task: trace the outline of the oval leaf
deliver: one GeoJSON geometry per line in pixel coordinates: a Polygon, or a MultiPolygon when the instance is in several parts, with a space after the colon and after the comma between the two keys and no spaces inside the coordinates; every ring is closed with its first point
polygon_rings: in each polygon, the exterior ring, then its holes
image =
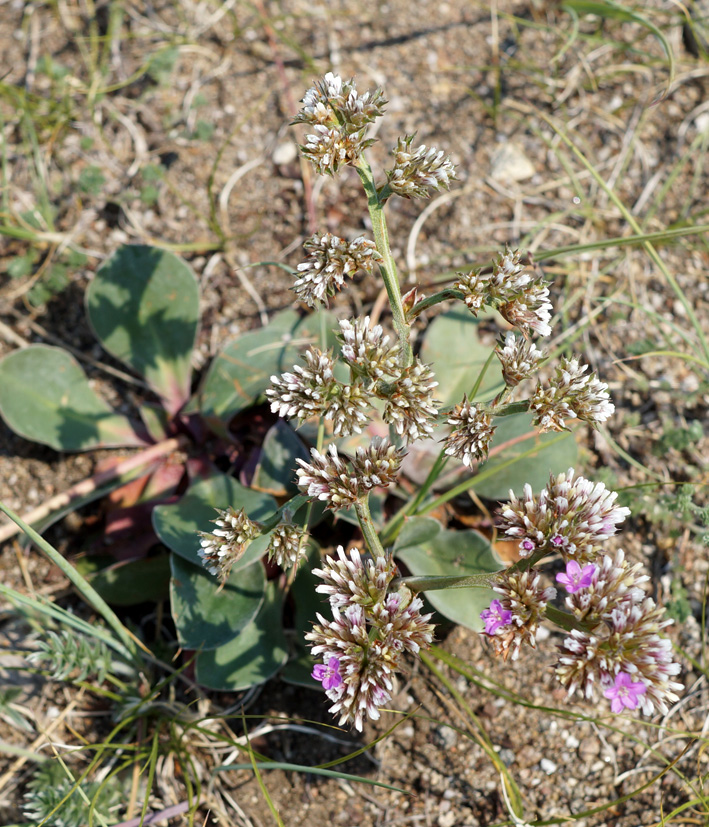
{"type": "Polygon", "coordinates": [[[142,559],[125,561],[106,566],[87,578],[89,582],[104,600],[117,606],[131,606],[144,602],[159,602],[167,597],[170,572],[169,554],[165,552],[153,557],[142,559]]]}
{"type": "Polygon", "coordinates": [[[196,675],[198,683],[216,690],[229,691],[243,690],[266,681],[278,671],[286,659],[288,651],[287,641],[282,628],[282,614],[284,594],[274,581],[267,586],[265,599],[255,619],[231,641],[213,650],[200,652],[196,659],[196,675]]]}
{"type": "Polygon", "coordinates": [[[320,311],[302,319],[295,311],[288,310],[276,315],[266,327],[246,333],[231,341],[213,361],[207,374],[201,390],[201,411],[219,429],[219,422],[227,423],[240,411],[252,405],[259,396],[269,387],[271,375],[290,370],[297,359],[299,350],[308,345],[317,345],[323,349],[333,347],[335,343],[333,328],[337,326],[335,317],[325,311],[320,311]]]}
{"type": "MultiPolygon", "coordinates": [[[[243,508],[252,520],[261,520],[271,515],[277,508],[275,500],[269,495],[246,488],[227,475],[219,474],[204,480],[194,483],[176,504],[155,506],[152,519],[154,529],[159,538],[166,546],[192,564],[203,567],[198,553],[200,546],[198,531],[210,532],[214,527],[212,522],[216,517],[215,509],[225,509],[230,506],[237,510],[243,508]]],[[[256,538],[247,548],[245,553],[234,565],[232,573],[236,572],[260,558],[266,550],[271,533],[256,538]]]]}
{"type": "Polygon", "coordinates": [[[170,252],[143,245],[123,245],[98,270],[87,291],[86,306],[91,325],[105,349],[145,378],[150,385],[163,399],[170,412],[174,413],[187,401],[190,392],[191,356],[197,332],[199,316],[199,286],[194,273],[184,261],[170,252]]]}
{"type": "Polygon", "coordinates": [[[492,500],[506,500],[511,488],[518,497],[523,493],[524,484],[528,483],[535,492],[545,487],[551,473],[557,474],[573,466],[577,458],[577,446],[573,433],[567,431],[539,434],[532,424],[532,415],[525,413],[495,419],[497,428],[490,446],[491,451],[499,446],[507,446],[479,467],[477,474],[478,478],[472,488],[482,497],[492,500]]]}
{"type": "Polygon", "coordinates": [[[114,412],[91,388],[86,376],[76,360],[62,348],[40,345],[35,345],[10,353],[0,363],[0,414],[12,430],[27,439],[47,445],[59,451],[82,451],[94,448],[146,444],[135,432],[127,418],[114,412]]]}
{"type": "Polygon", "coordinates": [[[292,657],[282,670],[279,677],[285,682],[311,689],[322,691],[322,685],[313,679],[311,675],[316,662],[306,647],[305,635],[317,621],[316,613],[321,612],[327,613],[327,598],[316,592],[316,588],[322,581],[311,572],[321,563],[320,551],[316,542],[310,539],[307,560],[302,564],[291,586],[290,595],[294,603],[294,619],[295,635],[292,657]]]}
{"type": "Polygon", "coordinates": [[[310,455],[301,439],[283,419],[279,419],[268,431],[262,444],[261,453],[251,484],[253,488],[279,497],[292,496],[298,493],[298,488],[295,482],[296,458],[310,460],[310,455]]]}
{"type": "MultiPolygon", "coordinates": [[[[491,348],[480,343],[478,335],[478,320],[464,307],[457,306],[435,318],[428,328],[421,350],[420,357],[422,361],[432,366],[439,384],[435,394],[446,407],[461,402],[464,394],[470,394],[481,370],[490,355],[491,348]]],[[[488,368],[476,396],[480,396],[485,392],[502,385],[500,363],[496,359],[488,368]]]]}
{"type": "Polygon", "coordinates": [[[263,601],[266,583],[264,566],[258,561],[231,574],[224,587],[220,590],[217,578],[207,573],[205,569],[188,563],[174,553],[171,557],[172,577],[170,588],[172,616],[177,629],[179,642],[184,648],[206,650],[218,647],[230,641],[244,629],[255,617],[263,601]]]}
{"type": "MultiPolygon", "coordinates": [[[[487,539],[474,530],[456,531],[444,529],[432,518],[410,518],[405,524],[394,546],[394,554],[404,562],[413,575],[444,576],[463,576],[498,571],[501,567],[487,539]]],[[[427,590],[426,596],[430,603],[445,617],[474,631],[481,631],[483,624],[479,613],[489,606],[496,593],[490,589],[482,588],[427,590]]]]}

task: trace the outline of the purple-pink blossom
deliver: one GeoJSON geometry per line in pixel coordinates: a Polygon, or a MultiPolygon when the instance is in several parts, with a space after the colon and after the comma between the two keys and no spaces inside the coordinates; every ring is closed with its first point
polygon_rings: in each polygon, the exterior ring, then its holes
{"type": "Polygon", "coordinates": [[[321,664],[315,665],[311,677],[322,683],[323,687],[326,691],[339,687],[343,681],[340,671],[340,660],[335,657],[331,657],[328,661],[327,665],[321,664]]]}
{"type": "Polygon", "coordinates": [[[512,612],[503,608],[502,603],[498,600],[493,600],[489,608],[482,611],[480,616],[485,624],[485,633],[489,635],[494,635],[499,628],[511,622],[512,618],[512,612]]]}
{"type": "Polygon", "coordinates": [[[621,672],[616,675],[614,685],[604,691],[604,696],[611,701],[611,709],[613,713],[621,713],[624,708],[633,709],[637,708],[640,696],[646,694],[647,688],[644,682],[640,681],[633,682],[631,676],[625,672],[621,672]]]}
{"type": "Polygon", "coordinates": [[[597,569],[594,564],[587,564],[582,569],[579,563],[575,560],[571,560],[566,564],[566,573],[560,573],[556,575],[556,581],[562,585],[570,593],[574,593],[582,589],[587,588],[592,584],[593,577],[597,569]]]}

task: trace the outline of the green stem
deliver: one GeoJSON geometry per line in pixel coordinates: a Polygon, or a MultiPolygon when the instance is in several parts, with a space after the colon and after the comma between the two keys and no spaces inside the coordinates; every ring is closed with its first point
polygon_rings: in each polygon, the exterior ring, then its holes
{"type": "Polygon", "coordinates": [[[452,288],[447,288],[423,299],[411,308],[407,315],[409,323],[422,312],[430,307],[447,300],[457,300],[464,301],[465,295],[462,291],[452,288]]]}
{"type": "Polygon", "coordinates": [[[137,640],[133,637],[110,607],[98,593],[76,570],[69,562],[33,529],[23,521],[10,509],[0,502],[0,510],[14,522],[34,543],[47,558],[59,568],[89,604],[102,616],[109,627],[113,630],[117,637],[130,654],[135,664],[141,669],[142,659],[139,652],[137,640]]]}
{"type": "Polygon", "coordinates": [[[396,590],[400,585],[404,585],[415,592],[450,589],[479,588],[492,588],[496,578],[497,572],[474,575],[460,576],[440,576],[432,575],[412,576],[396,578],[392,581],[391,590],[396,590]]]}
{"type": "Polygon", "coordinates": [[[355,509],[360,526],[367,545],[371,552],[378,557],[387,555],[380,541],[370,513],[369,504],[369,494],[367,494],[355,504],[355,509]]]}
{"type": "Polygon", "coordinates": [[[497,417],[513,415],[528,412],[529,408],[529,399],[509,403],[508,404],[493,408],[490,412],[493,416],[497,417]]]}
{"type": "Polygon", "coordinates": [[[412,363],[413,357],[409,334],[409,327],[404,310],[396,266],[391,252],[384,210],[384,201],[377,190],[369,162],[361,155],[356,168],[368,198],[368,206],[376,247],[382,258],[378,263],[387,292],[394,325],[401,348],[401,358],[404,368],[412,363]]]}
{"type": "MultiPolygon", "coordinates": [[[[540,445],[536,445],[527,451],[512,457],[508,460],[494,465],[475,475],[464,480],[460,483],[429,502],[418,512],[420,516],[428,513],[454,498],[507,468],[520,462],[526,458],[534,456],[540,449],[540,445]]],[[[545,443],[546,448],[567,437],[567,433],[563,432],[556,435],[545,443]]]]}
{"type": "Polygon", "coordinates": [[[552,623],[568,632],[575,630],[584,631],[589,631],[589,627],[579,621],[572,615],[551,605],[547,605],[546,610],[546,616],[552,623]]]}
{"type": "Polygon", "coordinates": [[[281,521],[286,510],[288,510],[293,516],[302,506],[308,502],[308,495],[298,494],[292,498],[271,515],[268,519],[264,521],[260,524],[262,533],[265,533],[276,527],[281,521]]]}

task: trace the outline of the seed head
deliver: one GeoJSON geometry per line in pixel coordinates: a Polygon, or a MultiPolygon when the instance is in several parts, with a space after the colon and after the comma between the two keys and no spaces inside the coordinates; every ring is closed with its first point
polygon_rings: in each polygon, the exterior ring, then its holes
{"type": "Polygon", "coordinates": [[[620,551],[613,559],[606,555],[597,565],[590,585],[567,596],[566,603],[578,619],[583,621],[584,629],[573,629],[560,646],[560,657],[555,669],[557,677],[570,695],[579,689],[588,699],[593,698],[597,688],[612,701],[613,712],[639,707],[645,714],[668,713],[668,703],[677,701],[682,685],[674,680],[681,667],[672,660],[672,645],[662,632],[673,622],[664,618],[664,610],[647,597],[638,584],[648,579],[645,575],[638,576],[639,565],[629,566],[620,551]]]}
{"type": "Polygon", "coordinates": [[[387,438],[375,437],[367,448],[357,447],[355,457],[352,461],[352,469],[364,490],[369,490],[375,487],[386,487],[395,482],[405,453],[404,449],[393,446],[387,438]]]}
{"type": "Polygon", "coordinates": [[[607,384],[600,382],[594,373],[587,375],[588,365],[581,365],[577,359],[562,358],[549,387],[545,389],[539,382],[530,402],[530,411],[534,412],[534,423],[542,432],[567,430],[566,419],[577,418],[594,426],[607,420],[615,410],[607,390],[607,384]]]}
{"type": "Polygon", "coordinates": [[[390,582],[397,573],[397,568],[392,558],[379,556],[375,559],[370,558],[363,561],[359,550],[352,548],[347,554],[342,546],[337,546],[337,560],[334,555],[328,556],[325,560],[322,568],[314,569],[312,573],[324,582],[315,588],[318,593],[327,595],[331,607],[341,609],[353,603],[370,609],[385,598],[390,582]]]}
{"type": "Polygon", "coordinates": [[[537,499],[529,485],[525,485],[523,497],[519,499],[510,490],[510,502],[503,508],[498,527],[510,537],[520,538],[520,556],[527,557],[539,550],[558,551],[566,561],[573,559],[580,563],[592,562],[602,548],[605,541],[616,533],[616,526],[630,514],[629,508],[616,506],[617,493],[607,490],[603,483],[594,483],[580,476],[575,478],[574,469],[570,468],[565,474],[550,477],[550,481],[537,499]]]}
{"type": "Polygon", "coordinates": [[[413,364],[403,370],[385,395],[386,403],[383,415],[384,421],[394,425],[396,431],[407,445],[417,440],[431,435],[434,427],[438,404],[433,395],[434,389],[438,384],[431,369],[416,358],[413,364]]]}
{"type": "Polygon", "coordinates": [[[389,187],[392,191],[406,198],[429,197],[429,190],[437,190],[443,187],[447,189],[456,177],[455,168],[449,157],[442,151],[422,145],[412,152],[411,147],[415,135],[398,138],[396,149],[392,152],[395,158],[394,168],[386,173],[389,187]]]}
{"type": "Polygon", "coordinates": [[[470,466],[476,462],[484,461],[487,457],[490,441],[495,431],[490,414],[468,401],[465,395],[463,401],[455,407],[448,419],[448,423],[452,425],[453,429],[446,439],[445,454],[461,459],[464,465],[470,466]]]}
{"type": "Polygon", "coordinates": [[[272,387],[266,390],[266,395],[271,403],[271,410],[281,416],[296,417],[300,424],[312,416],[322,415],[328,407],[330,397],[337,387],[337,383],[334,377],[334,365],[331,355],[314,348],[305,351],[304,357],[307,363],[305,367],[296,365],[291,372],[287,372],[279,376],[271,376],[272,387]]]}
{"type": "Polygon", "coordinates": [[[544,617],[549,600],[555,599],[556,588],[542,586],[540,573],[533,569],[523,571],[502,572],[493,588],[501,597],[493,614],[481,614],[482,619],[486,622],[486,633],[490,634],[497,655],[502,655],[505,660],[511,653],[513,661],[518,658],[521,645],[528,642],[534,648],[536,644],[535,636],[540,620],[544,617]],[[488,622],[494,619],[493,632],[487,632],[488,622]]]}
{"type": "Polygon", "coordinates": [[[369,420],[370,395],[362,381],[356,381],[350,384],[338,384],[335,391],[331,394],[327,408],[323,412],[323,416],[333,422],[333,432],[335,436],[347,436],[353,433],[361,433],[362,429],[369,420]]]}
{"type": "Polygon", "coordinates": [[[532,331],[545,337],[551,333],[550,322],[552,306],[548,298],[549,294],[548,284],[537,270],[521,261],[521,253],[517,250],[513,251],[508,248],[493,263],[492,272],[488,274],[477,270],[457,274],[459,278],[454,287],[463,293],[465,303],[475,316],[484,305],[494,307],[511,324],[517,327],[527,336],[532,331]]]}
{"type": "Polygon", "coordinates": [[[391,583],[398,571],[391,557],[379,557],[374,560],[363,561],[359,552],[353,549],[348,554],[339,546],[336,557],[327,558],[322,569],[313,570],[324,582],[316,590],[328,596],[333,618],[328,620],[318,613],[318,621],[305,638],[311,642],[311,654],[324,661],[314,669],[313,677],[322,682],[328,697],[333,703],[330,712],[340,715],[339,723],[351,722],[361,732],[365,718],[379,719],[379,708],[390,699],[393,688],[393,674],[402,667],[403,655],[407,652],[415,654],[432,642],[433,630],[429,615],[421,615],[422,601],[403,587],[398,591],[387,593],[391,583]]]}
{"type": "Polygon", "coordinates": [[[314,448],[311,449],[312,462],[308,463],[299,458],[296,460],[301,467],[296,471],[298,478],[297,482],[299,489],[310,497],[325,502],[327,508],[334,510],[351,507],[360,499],[364,492],[361,484],[346,461],[339,456],[335,443],[328,445],[328,455],[323,455],[314,448]]]}
{"type": "Polygon", "coordinates": [[[424,602],[418,597],[413,597],[407,588],[403,587],[398,591],[387,594],[385,599],[375,604],[371,612],[373,625],[379,629],[382,636],[386,638],[393,649],[412,654],[418,654],[420,650],[429,647],[433,639],[434,625],[428,622],[432,614],[420,614],[424,602]]]}
{"type": "Polygon", "coordinates": [[[328,73],[323,80],[317,82],[304,96],[302,108],[293,123],[306,123],[312,126],[313,132],[307,135],[305,145],[300,147],[303,154],[310,159],[319,174],[335,175],[342,166],[355,164],[362,153],[374,141],[364,139],[367,125],[383,114],[383,108],[387,102],[380,89],[359,96],[353,81],[345,82],[338,76],[328,73]]]}
{"type": "Polygon", "coordinates": [[[305,242],[304,248],[309,254],[306,261],[298,265],[298,278],[294,284],[293,289],[301,300],[313,307],[321,303],[327,304],[327,300],[343,287],[346,278],[351,277],[358,271],[372,272],[374,262],[382,260],[374,242],[360,236],[349,242],[330,233],[316,234],[305,242]]]}
{"type": "Polygon", "coordinates": [[[318,124],[337,127],[343,127],[349,131],[358,131],[383,114],[387,102],[380,89],[358,95],[354,80],[344,81],[338,76],[328,72],[322,80],[317,81],[305,94],[302,102],[303,106],[292,123],[318,124]]]}
{"type": "Polygon", "coordinates": [[[513,388],[533,374],[544,357],[544,351],[538,349],[534,342],[521,338],[517,338],[512,331],[508,331],[504,337],[500,337],[496,344],[495,352],[501,363],[503,378],[507,387],[513,388]]]}
{"type": "Polygon", "coordinates": [[[399,346],[397,342],[391,342],[389,336],[384,334],[381,324],[370,328],[370,317],[349,320],[339,321],[341,332],[338,337],[342,344],[341,354],[358,376],[371,383],[387,375],[397,374],[397,361],[399,346]]]}
{"type": "Polygon", "coordinates": [[[212,533],[198,531],[201,547],[198,553],[204,566],[210,573],[218,577],[222,584],[227,580],[232,567],[241,557],[252,540],[261,535],[261,529],[259,525],[249,519],[243,509],[236,511],[231,506],[225,510],[217,509],[218,518],[212,521],[218,526],[212,533]]]}
{"type": "Polygon", "coordinates": [[[297,567],[306,554],[307,533],[304,528],[287,522],[278,524],[272,532],[268,548],[268,560],[285,570],[293,566],[297,567]]]}

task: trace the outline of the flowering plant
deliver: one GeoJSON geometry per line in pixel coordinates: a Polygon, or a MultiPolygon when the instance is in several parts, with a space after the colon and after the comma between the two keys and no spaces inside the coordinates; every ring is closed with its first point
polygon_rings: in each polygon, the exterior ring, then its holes
{"type": "Polygon", "coordinates": [[[620,553],[605,555],[602,548],[630,511],[616,504],[616,494],[569,471],[552,477],[537,497],[529,484],[502,509],[498,529],[519,541],[519,561],[503,571],[401,577],[395,562],[397,536],[438,479],[449,456],[471,471],[487,460],[498,420],[527,411],[540,432],[562,432],[574,418],[597,427],[615,411],[606,386],[576,358],[561,358],[549,383],[537,380],[527,398],[514,397],[546,361],[532,336],[549,336],[552,311],[548,282],[527,256],[508,248],[488,267],[458,273],[454,285],[424,298],[416,289],[403,296],[388,238],[384,207],[391,197],[422,198],[456,180],[454,164],[443,152],[424,146],[413,149],[413,135],[398,139],[393,165],[378,184],[366,157],[368,126],[382,115],[387,102],[381,90],[359,94],[354,84],[329,73],[306,93],[295,122],[311,128],[301,150],[320,174],[333,176],[350,166],[356,171],[366,192],[374,240],[316,234],[304,244],[309,257],[298,268],[294,289],[299,299],[313,307],[327,303],[357,271],[379,271],[385,284],[395,336],[367,317],[339,321],[338,352],[312,347],[304,353],[304,364],[272,377],[267,394],[273,412],[303,424],[312,419],[319,424],[310,457],[297,459],[298,502],[309,502],[299,522],[275,518],[259,526],[242,511],[220,512],[215,531],[201,533],[203,563],[224,582],[252,539],[270,529],[269,560],[286,569],[305,558],[313,502],[333,512],[354,509],[367,552],[341,547],[311,572],[321,581],[315,591],[328,597],[330,616],[320,614],[306,637],[315,660],[311,678],[321,683],[340,721],[359,728],[392,698],[394,673],[403,668],[405,653],[415,655],[432,642],[434,627],[418,592],[464,588],[493,589],[497,595],[480,614],[483,630],[498,654],[516,659],[523,644],[533,645],[540,622],[546,619],[565,632],[554,672],[571,695],[578,689],[589,699],[600,689],[615,712],[640,707],[645,713],[664,712],[681,687],[674,679],[679,670],[663,632],[669,622],[640,586],[647,578],[620,553]],[[496,311],[509,328],[501,334],[493,353],[501,367],[502,387],[489,402],[476,398],[489,358],[470,393],[449,407],[436,398],[438,383],[434,369],[413,350],[412,331],[418,317],[434,305],[451,300],[462,301],[474,317],[485,307],[496,311]],[[418,494],[379,531],[370,512],[371,493],[395,485],[408,449],[448,425],[440,457],[418,494]],[[389,428],[389,438],[377,436],[347,455],[335,440],[361,434],[378,415],[389,428]],[[560,554],[566,569],[555,578],[568,592],[564,609],[555,606],[556,588],[545,584],[541,561],[560,554]]]}

